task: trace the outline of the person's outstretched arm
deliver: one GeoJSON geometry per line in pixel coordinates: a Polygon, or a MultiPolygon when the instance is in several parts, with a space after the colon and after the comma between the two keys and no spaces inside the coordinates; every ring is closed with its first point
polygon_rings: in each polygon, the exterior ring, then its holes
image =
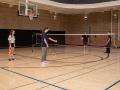
{"type": "Polygon", "coordinates": [[[57,43],[57,40],[55,40],[50,37],[48,39],[53,42],[57,43]]]}

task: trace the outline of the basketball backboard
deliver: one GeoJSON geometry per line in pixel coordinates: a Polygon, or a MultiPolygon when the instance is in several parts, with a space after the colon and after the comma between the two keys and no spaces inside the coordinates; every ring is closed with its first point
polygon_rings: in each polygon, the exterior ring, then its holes
{"type": "Polygon", "coordinates": [[[31,12],[31,9],[34,14],[34,17],[37,17],[37,5],[34,3],[30,2],[27,0],[29,2],[26,2],[26,0],[19,0],[18,7],[18,15],[24,16],[28,16],[30,10],[31,12]]]}

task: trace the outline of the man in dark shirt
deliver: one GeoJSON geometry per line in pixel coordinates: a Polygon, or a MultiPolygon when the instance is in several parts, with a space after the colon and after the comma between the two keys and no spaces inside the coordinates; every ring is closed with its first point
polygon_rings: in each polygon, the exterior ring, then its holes
{"type": "Polygon", "coordinates": [[[108,56],[107,56],[108,58],[111,50],[111,46],[112,38],[109,32],[108,33],[108,34],[106,46],[106,52],[104,52],[108,54],[108,56]]]}
{"type": "Polygon", "coordinates": [[[85,49],[89,42],[89,37],[86,33],[86,31],[84,35],[82,35],[82,40],[84,48],[84,55],[86,51],[85,49]]]}
{"type": "Polygon", "coordinates": [[[42,65],[43,67],[46,63],[47,51],[48,46],[49,48],[48,41],[49,40],[57,43],[57,40],[55,40],[47,36],[47,31],[48,33],[49,29],[48,27],[45,27],[43,30],[41,37],[41,41],[42,53],[42,58],[41,59],[42,65]]]}
{"type": "Polygon", "coordinates": [[[87,46],[89,41],[89,37],[90,36],[86,35],[86,31],[84,35],[82,35],[82,41],[84,46],[87,46]]]}
{"type": "Polygon", "coordinates": [[[45,45],[47,45],[44,40],[48,41],[47,40],[48,38],[47,39],[48,35],[47,37],[47,32],[42,32],[41,39],[41,47],[48,47],[45,45]]]}

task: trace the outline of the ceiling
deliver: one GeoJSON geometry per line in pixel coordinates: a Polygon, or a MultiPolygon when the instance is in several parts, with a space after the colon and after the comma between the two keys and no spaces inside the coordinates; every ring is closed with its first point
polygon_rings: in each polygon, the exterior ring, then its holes
{"type": "Polygon", "coordinates": [[[99,3],[104,2],[115,1],[117,0],[50,0],[53,1],[61,3],[72,4],[88,4],[99,3]]]}
{"type": "MultiPolygon", "coordinates": [[[[34,3],[37,4],[37,5],[39,9],[48,10],[52,12],[67,14],[78,14],[83,13],[87,14],[85,13],[97,12],[101,12],[111,10],[120,10],[120,0],[113,1],[109,0],[109,1],[109,2],[96,3],[92,4],[70,4],[60,3],[49,0],[29,0],[29,1],[34,3]]],[[[11,5],[11,6],[14,5],[18,5],[18,1],[20,0],[0,0],[0,2],[5,3],[7,3],[11,5]]],[[[90,2],[99,1],[108,1],[108,0],[80,0],[82,1],[92,1],[90,2]]],[[[79,0],[75,0],[76,1],[81,1],[79,0]]],[[[73,0],[69,0],[72,1],[75,1],[73,0]]],[[[66,0],[66,1],[70,1],[68,0],[66,0]]]]}

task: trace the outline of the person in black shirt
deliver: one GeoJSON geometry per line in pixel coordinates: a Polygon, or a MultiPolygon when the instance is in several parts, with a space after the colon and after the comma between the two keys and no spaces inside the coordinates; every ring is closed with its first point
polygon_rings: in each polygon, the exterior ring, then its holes
{"type": "Polygon", "coordinates": [[[45,27],[42,32],[41,39],[42,55],[41,60],[43,67],[46,62],[47,52],[47,48],[49,47],[48,42],[48,40],[52,41],[57,43],[57,40],[52,39],[52,38],[47,36],[47,31],[48,33],[49,29],[48,27],[45,27]]]}
{"type": "Polygon", "coordinates": [[[112,39],[111,41],[112,38],[109,32],[108,33],[108,34],[106,46],[106,50],[105,54],[106,52],[108,56],[107,56],[108,58],[111,51],[111,45],[112,39]]]}
{"type": "Polygon", "coordinates": [[[86,35],[86,33],[83,35],[82,36],[83,46],[87,46],[89,41],[89,37],[90,36],[86,35]]]}
{"type": "Polygon", "coordinates": [[[90,36],[86,35],[86,31],[84,35],[82,35],[82,40],[84,48],[84,56],[86,53],[86,49],[85,49],[89,42],[89,37],[90,36]]]}

